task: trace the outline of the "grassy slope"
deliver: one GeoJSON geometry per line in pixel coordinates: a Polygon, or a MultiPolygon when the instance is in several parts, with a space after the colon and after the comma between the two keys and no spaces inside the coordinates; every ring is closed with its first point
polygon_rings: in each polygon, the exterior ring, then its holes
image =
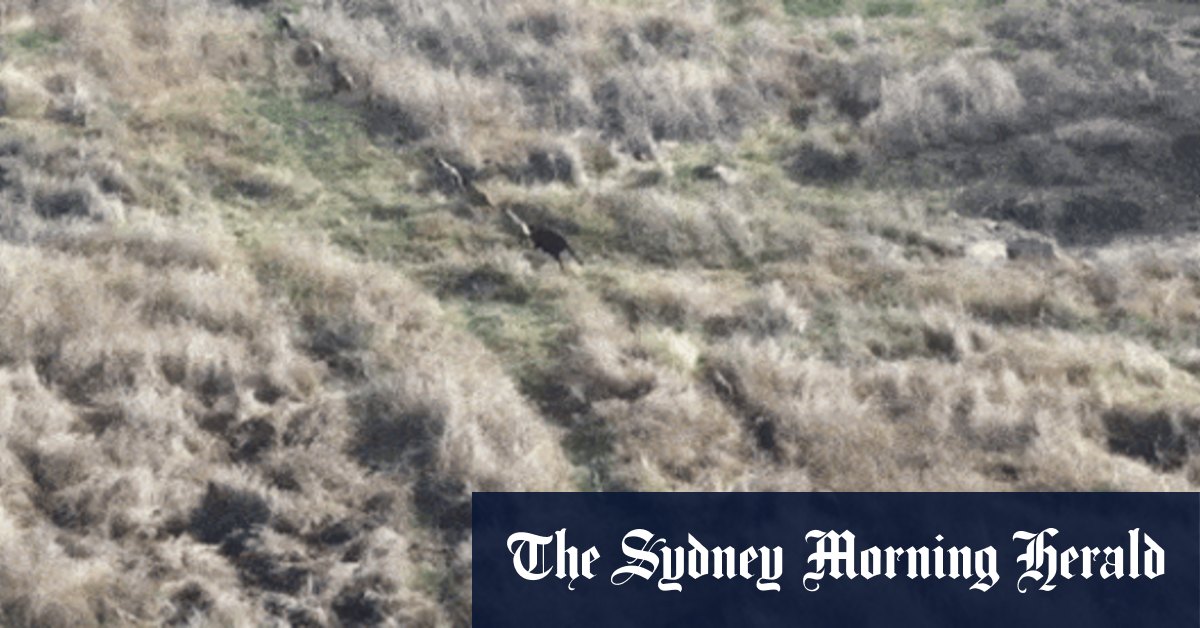
{"type": "Polygon", "coordinates": [[[471,3],[353,3],[328,15],[302,1],[253,9],[113,1],[94,6],[11,7],[3,18],[0,287],[0,614],[5,625],[268,621],[462,623],[469,617],[469,491],[478,489],[671,490],[1023,490],[1186,489],[1194,485],[1200,278],[1189,242],[1096,241],[1047,261],[1005,262],[1003,239],[1029,232],[982,216],[1009,198],[1034,199],[1043,232],[1078,239],[1070,201],[1148,179],[1165,196],[1145,212],[1185,212],[1191,166],[1154,160],[1190,122],[1187,22],[1167,26],[1141,11],[1134,22],[1154,54],[1119,49],[1127,8],[986,3],[817,1],[696,3],[686,16],[610,3],[524,3],[483,11],[471,3]],[[472,169],[492,199],[567,232],[588,263],[565,272],[521,245],[503,218],[440,192],[426,153],[433,149],[472,169]],[[294,64],[293,46],[272,24],[282,11],[358,81],[353,94],[331,95],[326,70],[294,64]],[[1117,179],[1031,178],[1025,155],[1057,150],[1048,166],[1070,162],[1117,179]],[[1103,87],[1112,107],[1075,120],[1044,106],[1103,87]],[[1085,32],[1092,48],[1044,44],[1085,32]],[[569,175],[542,166],[544,156],[572,165],[569,175]],[[1045,75],[1054,54],[1069,75],[1045,75]],[[653,149],[649,162],[630,156],[639,145],[653,149]]]}

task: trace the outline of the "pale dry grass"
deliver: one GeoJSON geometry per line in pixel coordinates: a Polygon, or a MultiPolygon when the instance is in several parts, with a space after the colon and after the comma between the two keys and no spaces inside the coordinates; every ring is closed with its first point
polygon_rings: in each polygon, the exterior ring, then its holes
{"type": "MultiPolygon", "coordinates": [[[[470,492],[486,490],[1187,490],[1200,480],[1198,412],[1200,265],[1192,240],[1121,243],[1091,251],[1057,246],[1055,259],[1007,262],[1004,241],[1028,230],[950,213],[970,172],[1012,169],[1007,149],[1048,153],[1070,186],[1162,152],[1173,130],[1131,114],[1158,103],[1186,122],[1196,111],[1172,87],[1183,67],[1141,12],[1129,24],[1145,49],[1122,45],[1120,6],[1071,2],[1072,17],[1026,1],[981,15],[929,1],[911,15],[868,16],[856,1],[831,18],[796,17],[775,2],[668,3],[294,2],[255,11],[230,2],[11,2],[4,5],[0,158],[0,617],[4,625],[466,625],[470,614],[470,492]],[[452,160],[501,206],[565,232],[586,262],[566,268],[521,245],[502,213],[469,207],[431,173],[433,152],[452,160]],[[277,10],[326,51],[324,62],[297,66],[294,41],[273,26],[277,10]],[[349,93],[333,93],[331,63],[356,83],[349,93]],[[1068,116],[1055,106],[1089,104],[1068,116]]],[[[1154,161],[1172,182],[1191,176],[1187,165],[1154,161]]],[[[1071,197],[1038,188],[1021,200],[1071,197]]]]}
{"type": "MultiPolygon", "coordinates": [[[[6,588],[6,622],[41,625],[82,621],[152,621],[169,618],[169,590],[196,580],[207,619],[259,616],[252,599],[222,600],[231,578],[291,594],[315,585],[327,593],[297,597],[292,611],[336,617],[339,591],[383,577],[377,611],[391,617],[434,618],[421,572],[448,568],[433,548],[374,538],[391,528],[393,537],[416,521],[457,534],[468,522],[460,515],[471,490],[542,490],[561,487],[570,475],[552,429],[536,419],[499,370],[474,339],[447,328],[435,302],[404,282],[346,262],[324,248],[264,248],[252,261],[220,249],[230,240],[174,242],[159,223],[136,229],[67,232],[39,248],[3,244],[0,297],[6,312],[0,355],[4,365],[5,482],[3,508],[30,523],[44,517],[69,534],[54,541],[23,544],[53,552],[25,574],[21,566],[33,556],[14,557],[5,566],[23,585],[6,588]],[[46,586],[33,574],[53,574],[60,549],[78,560],[90,557],[91,575],[46,586]],[[183,544],[185,553],[220,551],[212,573],[150,558],[183,544]],[[331,569],[337,555],[362,533],[358,569],[331,569]],[[355,327],[369,328],[361,345],[320,336],[355,327]],[[293,291],[283,295],[263,294],[253,268],[293,291]],[[345,537],[321,537],[333,524],[342,525],[345,537]],[[204,497],[216,488],[246,497],[204,497]],[[262,527],[230,523],[248,516],[262,527]]],[[[22,545],[16,534],[5,538],[11,553],[22,545]]],[[[41,534],[36,524],[23,534],[41,534]]]]}
{"type": "Polygon", "coordinates": [[[951,59],[938,66],[882,82],[879,109],[866,123],[881,149],[910,153],[929,146],[943,146],[950,142],[973,144],[992,142],[1001,137],[1023,112],[1025,101],[1011,71],[996,61],[967,57],[951,59]]]}

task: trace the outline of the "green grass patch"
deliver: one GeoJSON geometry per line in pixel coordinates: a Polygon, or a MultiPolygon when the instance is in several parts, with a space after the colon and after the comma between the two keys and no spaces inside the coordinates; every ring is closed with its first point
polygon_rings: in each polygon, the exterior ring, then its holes
{"type": "Polygon", "coordinates": [[[816,17],[820,18],[829,17],[841,14],[845,6],[845,0],[783,0],[783,6],[788,15],[800,17],[816,17]]]}
{"type": "Polygon", "coordinates": [[[249,121],[251,126],[266,142],[255,142],[243,148],[249,153],[245,157],[272,160],[290,157],[297,159],[315,176],[327,183],[361,175],[370,170],[382,157],[371,143],[356,112],[334,101],[323,98],[307,98],[303,94],[273,90],[258,90],[244,95],[234,103],[235,110],[257,118],[265,127],[256,128],[255,120],[249,121]]]}
{"type": "Polygon", "coordinates": [[[31,29],[17,33],[11,37],[11,41],[18,50],[35,54],[47,52],[61,43],[61,39],[58,35],[51,32],[38,29],[31,29]]]}
{"type": "Polygon", "coordinates": [[[441,246],[461,246],[455,239],[470,238],[458,222],[431,211],[431,199],[413,190],[410,184],[412,170],[421,167],[407,156],[378,148],[369,137],[356,109],[323,97],[307,95],[299,91],[268,89],[228,92],[220,117],[199,126],[197,133],[185,132],[187,151],[203,155],[217,167],[209,167],[215,197],[241,216],[237,219],[254,231],[275,230],[284,216],[296,226],[328,234],[331,241],[358,256],[393,263],[429,262],[439,257],[441,246]]]}
{"type": "Polygon", "coordinates": [[[461,312],[466,329],[479,339],[492,351],[502,357],[502,362],[510,367],[510,373],[519,381],[536,379],[539,373],[557,363],[558,340],[567,327],[567,321],[554,305],[543,296],[519,304],[503,301],[463,301],[461,312]]]}
{"type": "Polygon", "coordinates": [[[858,43],[857,37],[852,33],[845,31],[836,31],[830,36],[834,43],[844,50],[852,50],[857,47],[858,43]]]}
{"type": "Polygon", "coordinates": [[[917,2],[910,0],[878,0],[876,1],[868,2],[864,8],[863,15],[869,18],[877,18],[890,16],[901,17],[911,17],[917,14],[919,10],[917,2]]]}

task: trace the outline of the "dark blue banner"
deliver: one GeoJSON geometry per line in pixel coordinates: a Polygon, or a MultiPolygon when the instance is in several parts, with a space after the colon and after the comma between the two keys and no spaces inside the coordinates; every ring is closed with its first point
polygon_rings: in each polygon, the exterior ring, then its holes
{"type": "Polygon", "coordinates": [[[1200,626],[1200,494],[1051,493],[475,493],[473,500],[473,620],[475,626],[1017,626],[1200,626]]]}

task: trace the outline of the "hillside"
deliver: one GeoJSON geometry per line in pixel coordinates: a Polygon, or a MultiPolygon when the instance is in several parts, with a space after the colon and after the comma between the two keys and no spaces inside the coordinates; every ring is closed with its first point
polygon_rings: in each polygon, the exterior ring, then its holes
{"type": "Polygon", "coordinates": [[[1200,23],[1200,4],[1103,0],[527,0],[9,0],[0,4],[0,625],[14,626],[167,625],[461,625],[470,623],[470,491],[1195,490],[1200,481],[1200,23]],[[506,211],[566,235],[584,263],[559,264],[525,244],[506,211]],[[491,200],[474,203],[438,158],[491,200]]]}

